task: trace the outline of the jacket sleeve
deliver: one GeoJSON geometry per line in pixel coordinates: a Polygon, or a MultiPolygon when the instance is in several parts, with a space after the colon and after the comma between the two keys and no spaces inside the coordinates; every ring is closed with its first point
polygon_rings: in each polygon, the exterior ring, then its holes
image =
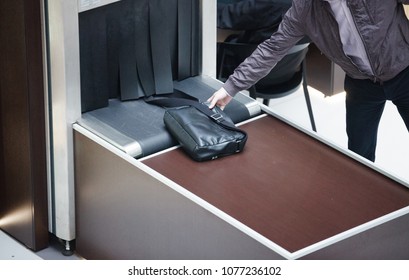
{"type": "Polygon", "coordinates": [[[236,95],[238,91],[244,90],[249,88],[262,78],[267,75],[276,64],[285,56],[289,49],[297,43],[300,39],[304,37],[303,24],[302,19],[305,18],[306,9],[304,3],[308,1],[293,1],[293,5],[285,15],[277,31],[268,39],[259,45],[255,51],[243,62],[237,67],[232,75],[228,78],[223,87],[231,96],[236,95]]]}
{"type": "Polygon", "coordinates": [[[222,29],[243,30],[251,30],[269,27],[277,24],[281,21],[283,16],[291,6],[292,0],[244,0],[239,2],[229,4],[217,3],[217,27],[222,29]]]}

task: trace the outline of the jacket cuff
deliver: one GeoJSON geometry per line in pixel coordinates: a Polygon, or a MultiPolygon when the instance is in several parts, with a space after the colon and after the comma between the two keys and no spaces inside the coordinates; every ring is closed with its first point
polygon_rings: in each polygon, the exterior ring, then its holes
{"type": "Polygon", "coordinates": [[[223,87],[224,89],[227,93],[229,95],[232,97],[234,97],[240,90],[241,89],[237,89],[233,83],[232,83],[230,79],[229,79],[224,83],[223,87]]]}

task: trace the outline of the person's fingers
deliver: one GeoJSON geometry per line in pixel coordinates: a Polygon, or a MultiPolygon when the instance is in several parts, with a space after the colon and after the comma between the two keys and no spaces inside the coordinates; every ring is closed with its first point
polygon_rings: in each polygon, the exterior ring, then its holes
{"type": "Polygon", "coordinates": [[[208,101],[210,102],[209,107],[211,109],[212,109],[217,105],[219,105],[220,101],[223,97],[220,95],[224,95],[219,91],[221,90],[217,91],[210,97],[208,101]]]}
{"type": "Polygon", "coordinates": [[[226,94],[224,98],[221,100],[219,101],[221,101],[220,103],[220,107],[223,111],[224,109],[229,103],[232,99],[232,97],[230,95],[226,94]]]}
{"type": "Polygon", "coordinates": [[[228,103],[229,103],[232,98],[224,89],[225,88],[222,88],[217,91],[207,100],[209,103],[209,108],[212,109],[217,105],[218,106],[223,110],[228,103]]]}
{"type": "Polygon", "coordinates": [[[215,107],[218,100],[216,97],[216,94],[213,94],[208,100],[209,104],[210,102],[209,107],[209,109],[213,109],[215,107]]]}

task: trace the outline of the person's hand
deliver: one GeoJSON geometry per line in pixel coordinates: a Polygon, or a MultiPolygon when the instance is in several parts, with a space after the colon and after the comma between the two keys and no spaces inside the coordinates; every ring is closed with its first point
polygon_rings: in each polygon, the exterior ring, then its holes
{"type": "Polygon", "coordinates": [[[212,109],[217,105],[219,107],[223,110],[226,105],[231,101],[232,97],[233,96],[230,96],[224,88],[221,88],[213,94],[207,101],[208,103],[209,101],[209,108],[212,109]]]}

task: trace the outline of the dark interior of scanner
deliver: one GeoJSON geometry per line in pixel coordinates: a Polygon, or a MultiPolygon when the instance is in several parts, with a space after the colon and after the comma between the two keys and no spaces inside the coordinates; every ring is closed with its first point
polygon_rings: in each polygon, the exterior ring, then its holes
{"type": "Polygon", "coordinates": [[[199,0],[124,0],[79,14],[80,49],[81,85],[81,108],[83,113],[108,106],[109,100],[114,98],[122,101],[133,100],[156,94],[167,94],[173,92],[174,81],[178,81],[197,75],[199,71],[199,0]]]}

